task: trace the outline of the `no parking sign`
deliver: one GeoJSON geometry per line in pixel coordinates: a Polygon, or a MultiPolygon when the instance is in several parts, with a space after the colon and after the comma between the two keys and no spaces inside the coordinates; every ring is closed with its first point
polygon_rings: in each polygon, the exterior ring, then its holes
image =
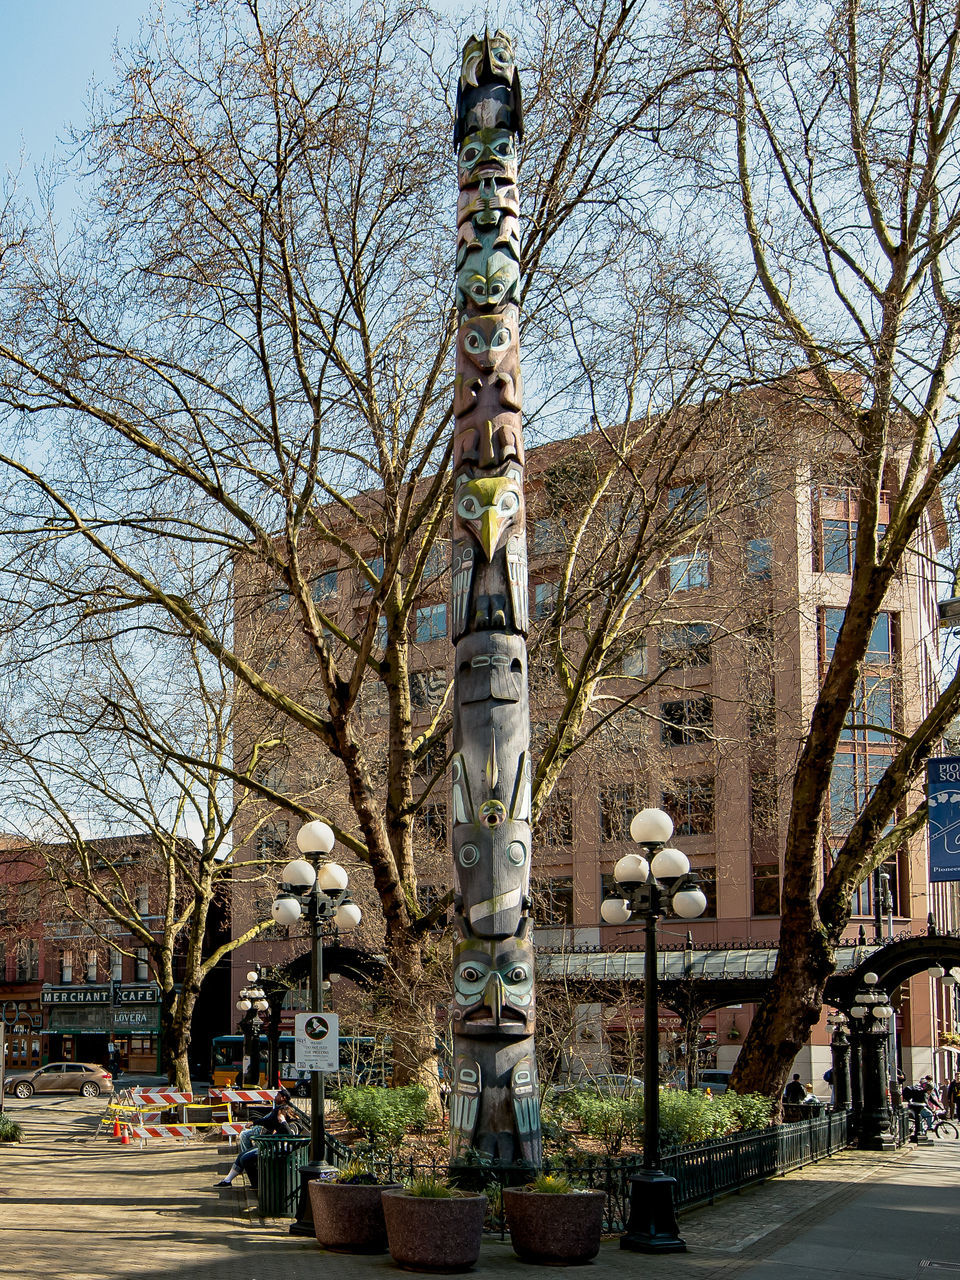
{"type": "Polygon", "coordinates": [[[334,1072],[339,1069],[339,1016],[332,1013],[304,1013],[295,1016],[295,1066],[297,1070],[311,1071],[334,1072]]]}

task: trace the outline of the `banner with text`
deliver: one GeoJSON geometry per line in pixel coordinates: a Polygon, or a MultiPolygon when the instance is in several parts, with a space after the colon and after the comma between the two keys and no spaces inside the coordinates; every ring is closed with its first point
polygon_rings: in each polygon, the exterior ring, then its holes
{"type": "Polygon", "coordinates": [[[927,761],[927,790],[929,810],[928,824],[930,857],[930,881],[935,882],[960,881],[960,757],[942,757],[927,761]]]}

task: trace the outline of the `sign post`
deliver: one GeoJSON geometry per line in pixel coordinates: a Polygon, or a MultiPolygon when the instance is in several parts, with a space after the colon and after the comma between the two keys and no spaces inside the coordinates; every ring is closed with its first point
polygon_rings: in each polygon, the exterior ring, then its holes
{"type": "Polygon", "coordinates": [[[337,1013],[299,1013],[295,1018],[295,1066],[298,1071],[319,1072],[335,1072],[339,1070],[339,1019],[337,1013]]]}

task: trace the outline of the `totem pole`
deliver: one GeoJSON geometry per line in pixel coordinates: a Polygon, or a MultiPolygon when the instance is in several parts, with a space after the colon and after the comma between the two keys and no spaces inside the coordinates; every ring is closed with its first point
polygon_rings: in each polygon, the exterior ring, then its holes
{"type": "Polygon", "coordinates": [[[453,855],[457,881],[453,1014],[454,1066],[450,1110],[452,1162],[471,1149],[502,1162],[541,1163],[539,1095],[534,1049],[535,996],[530,883],[531,845],[531,781],[527,663],[528,598],[519,350],[519,204],[517,183],[517,145],[522,136],[520,87],[510,38],[499,32],[469,39],[463,52],[455,128],[459,181],[456,300],[459,317],[456,358],[453,497],[452,632],[455,654],[452,790],[453,855]]]}

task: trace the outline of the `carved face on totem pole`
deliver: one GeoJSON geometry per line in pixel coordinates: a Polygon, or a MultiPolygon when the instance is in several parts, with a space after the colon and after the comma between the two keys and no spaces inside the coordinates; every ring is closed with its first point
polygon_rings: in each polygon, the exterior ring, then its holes
{"type": "Polygon", "coordinates": [[[457,306],[464,311],[468,302],[481,309],[492,308],[519,301],[519,284],[520,272],[519,263],[513,254],[497,248],[491,252],[470,253],[457,275],[457,306]]]}
{"type": "Polygon", "coordinates": [[[471,134],[461,146],[458,159],[458,176],[461,190],[477,186],[482,178],[495,178],[515,186],[517,179],[517,155],[515,135],[507,129],[495,128],[485,128],[471,134]]]}
{"type": "MultiPolygon", "coordinates": [[[[457,336],[458,368],[464,370],[464,381],[472,376],[487,378],[493,373],[508,381],[511,388],[516,386],[520,375],[519,352],[519,323],[516,308],[510,307],[500,314],[472,316],[460,325],[457,336]]],[[[510,408],[520,408],[517,404],[511,402],[510,408]]]]}
{"type": "Polygon", "coordinates": [[[464,937],[456,943],[454,957],[454,994],[452,1010],[455,1031],[461,1035],[481,1037],[496,1036],[524,1037],[533,1034],[535,1022],[534,967],[533,946],[525,935],[494,941],[485,941],[472,937],[464,937]]]}
{"type": "Polygon", "coordinates": [[[501,763],[497,757],[495,736],[491,735],[485,765],[472,771],[467,753],[455,753],[452,763],[453,795],[453,858],[466,922],[474,935],[484,938],[508,937],[517,930],[528,902],[530,867],[530,765],[528,752],[510,755],[503,744],[507,759],[501,763]]]}
{"type": "Polygon", "coordinates": [[[508,84],[512,83],[515,73],[515,56],[511,39],[503,30],[499,29],[491,35],[486,31],[483,38],[475,36],[470,37],[463,48],[460,82],[462,88],[478,86],[479,74],[484,64],[485,54],[487,61],[487,67],[491,77],[508,84]]]}
{"type": "Polygon", "coordinates": [[[492,561],[496,552],[504,545],[510,533],[524,528],[524,510],[521,468],[511,465],[500,475],[463,473],[455,478],[454,505],[454,536],[468,533],[476,541],[488,562],[492,561]]]}

